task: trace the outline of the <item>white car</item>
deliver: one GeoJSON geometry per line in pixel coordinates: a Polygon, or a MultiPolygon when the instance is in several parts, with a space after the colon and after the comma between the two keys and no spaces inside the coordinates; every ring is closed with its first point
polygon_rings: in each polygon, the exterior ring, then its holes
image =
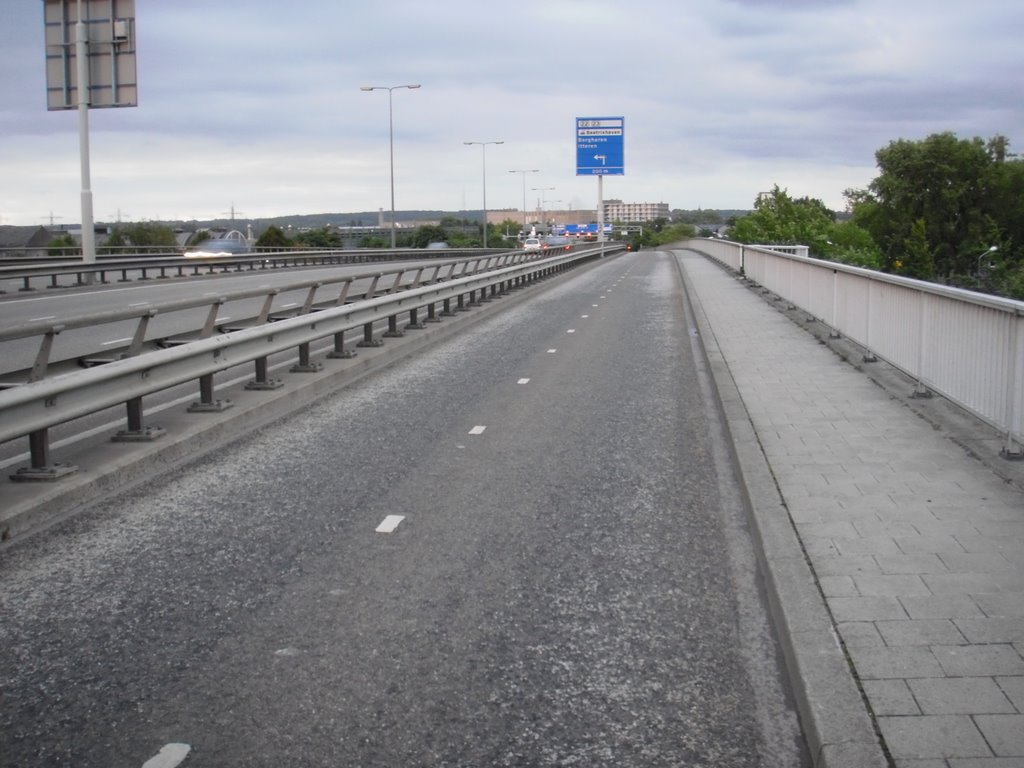
{"type": "Polygon", "coordinates": [[[529,237],[524,240],[523,248],[524,252],[540,252],[544,249],[541,240],[535,237],[529,237]]]}

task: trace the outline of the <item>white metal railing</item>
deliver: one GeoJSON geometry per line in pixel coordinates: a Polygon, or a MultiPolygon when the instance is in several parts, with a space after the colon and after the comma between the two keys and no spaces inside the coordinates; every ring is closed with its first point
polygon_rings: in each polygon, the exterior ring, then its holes
{"type": "Polygon", "coordinates": [[[1004,457],[1021,459],[1024,442],[1024,303],[784,252],[770,246],[745,245],[718,239],[693,239],[684,242],[684,247],[704,254],[734,270],[828,325],[831,329],[865,348],[868,357],[875,355],[917,379],[916,395],[925,395],[933,390],[1005,433],[1004,457]]]}

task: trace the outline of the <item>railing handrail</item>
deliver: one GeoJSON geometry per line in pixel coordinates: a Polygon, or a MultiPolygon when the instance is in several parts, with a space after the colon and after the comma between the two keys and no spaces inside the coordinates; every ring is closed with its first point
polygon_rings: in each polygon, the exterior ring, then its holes
{"type": "Polygon", "coordinates": [[[881,358],[917,381],[914,396],[927,396],[933,390],[1005,434],[1004,457],[1024,458],[1024,302],[833,262],[781,252],[766,246],[748,245],[714,238],[693,239],[680,245],[718,261],[829,326],[834,334],[849,338],[866,350],[865,361],[881,358]]]}

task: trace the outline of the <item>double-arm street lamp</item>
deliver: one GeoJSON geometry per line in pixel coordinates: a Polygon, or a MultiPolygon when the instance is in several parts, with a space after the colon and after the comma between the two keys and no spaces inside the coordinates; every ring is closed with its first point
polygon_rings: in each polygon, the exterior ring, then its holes
{"type": "Polygon", "coordinates": [[[464,145],[480,145],[482,150],[483,176],[483,247],[487,249],[487,233],[488,227],[486,197],[486,159],[485,155],[486,145],[491,144],[503,144],[503,141],[464,141],[464,145]]]}
{"type": "Polygon", "coordinates": [[[396,243],[395,201],[394,188],[394,163],[393,140],[392,97],[393,89],[419,89],[421,84],[405,84],[393,86],[361,86],[360,90],[365,91],[384,90],[388,91],[389,133],[390,184],[391,212],[391,248],[395,249],[396,243]]]}
{"type": "Polygon", "coordinates": [[[514,170],[510,170],[509,173],[518,173],[522,174],[523,206],[523,233],[525,237],[527,221],[526,196],[526,191],[525,182],[526,174],[531,173],[539,173],[539,169],[518,169],[514,170]]]}
{"type": "Polygon", "coordinates": [[[556,189],[555,187],[543,187],[541,188],[531,188],[531,191],[538,191],[541,193],[540,198],[540,208],[541,218],[543,218],[543,214],[545,206],[545,197],[544,193],[547,191],[552,191],[556,189]]]}

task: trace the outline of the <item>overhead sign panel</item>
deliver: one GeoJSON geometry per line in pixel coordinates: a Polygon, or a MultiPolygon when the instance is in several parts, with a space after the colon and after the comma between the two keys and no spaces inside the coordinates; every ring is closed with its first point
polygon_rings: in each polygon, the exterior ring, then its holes
{"type": "Polygon", "coordinates": [[[47,88],[47,109],[52,110],[77,109],[78,105],[78,11],[81,7],[87,62],[87,103],[90,108],[137,106],[135,0],[44,0],[44,12],[47,88]]]}
{"type": "Polygon", "coordinates": [[[624,117],[576,117],[576,175],[624,175],[624,117]]]}

